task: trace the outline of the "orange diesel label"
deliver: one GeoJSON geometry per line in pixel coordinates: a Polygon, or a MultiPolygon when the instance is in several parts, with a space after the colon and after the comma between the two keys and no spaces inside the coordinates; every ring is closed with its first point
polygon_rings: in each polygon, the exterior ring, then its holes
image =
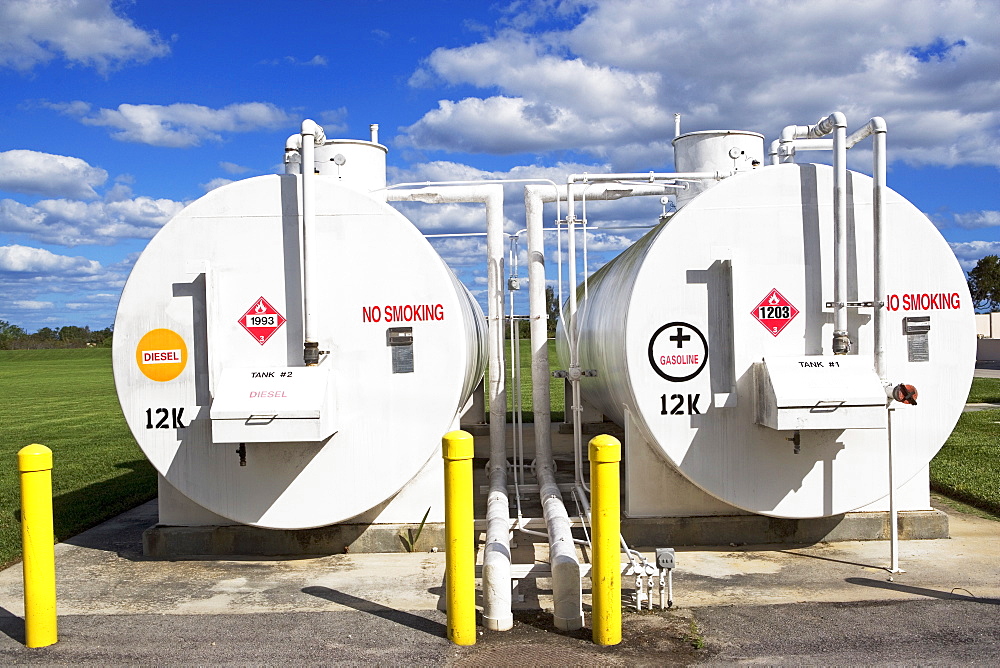
{"type": "Polygon", "coordinates": [[[186,365],[188,353],[186,344],[179,334],[169,329],[155,329],[145,334],[141,339],[136,350],[136,362],[141,372],[147,377],[154,381],[163,382],[173,380],[182,372],[186,365]]]}

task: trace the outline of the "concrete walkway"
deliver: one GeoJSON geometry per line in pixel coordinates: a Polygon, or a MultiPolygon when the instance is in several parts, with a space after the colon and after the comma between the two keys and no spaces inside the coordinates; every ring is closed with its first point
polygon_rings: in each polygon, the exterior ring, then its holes
{"type": "MultiPolygon", "coordinates": [[[[457,648],[446,642],[443,606],[444,553],[335,555],[308,559],[151,561],[141,556],[141,531],[156,520],[154,501],[57,546],[60,643],[32,651],[23,646],[23,609],[20,564],[0,573],[0,659],[4,664],[31,663],[281,664],[293,661],[310,665],[390,663],[594,664],[617,665],[723,663],[766,657],[768,662],[836,663],[822,638],[836,631],[815,623],[810,635],[795,628],[796,646],[778,657],[766,636],[777,631],[766,623],[742,627],[731,618],[750,616],[780,626],[790,619],[837,617],[863,635],[852,621],[880,605],[893,620],[867,629],[878,635],[913,616],[915,625],[943,622],[925,608],[939,605],[950,621],[961,619],[963,633],[979,633],[957,653],[947,650],[952,663],[1000,659],[1000,523],[949,511],[952,539],[902,542],[900,562],[906,573],[891,576],[884,568],[890,558],[886,542],[854,542],[792,547],[730,547],[678,550],[673,610],[625,614],[625,642],[615,648],[599,648],[590,643],[588,630],[563,635],[552,630],[546,610],[551,610],[550,581],[522,582],[514,632],[486,633],[475,647],[457,648]]],[[[893,657],[895,662],[922,661],[950,643],[926,646],[926,638],[893,657]]],[[[542,560],[545,546],[521,544],[542,560]]],[[[626,602],[631,600],[632,581],[623,580],[626,602]]],[[[589,591],[585,591],[585,608],[589,622],[589,591]]]]}

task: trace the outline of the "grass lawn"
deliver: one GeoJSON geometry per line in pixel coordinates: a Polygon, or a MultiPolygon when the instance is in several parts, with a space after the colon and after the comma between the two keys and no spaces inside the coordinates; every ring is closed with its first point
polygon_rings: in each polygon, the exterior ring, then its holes
{"type": "Polygon", "coordinates": [[[0,565],[6,565],[20,558],[20,498],[16,454],[21,447],[35,442],[45,445],[53,450],[54,527],[57,539],[63,540],[154,497],[156,493],[155,472],[136,444],[122,416],[114,389],[110,348],[0,351],[0,385],[5,388],[4,399],[0,404],[0,536],[0,565]]]}
{"type": "Polygon", "coordinates": [[[970,390],[968,401],[970,403],[1000,403],[1000,378],[974,378],[970,390]]]}
{"type": "MultiPolygon", "coordinates": [[[[520,339],[520,365],[521,385],[520,389],[522,405],[523,421],[528,422],[533,422],[533,405],[531,381],[531,354],[530,341],[526,339],[520,339]]],[[[551,422],[561,422],[564,418],[565,405],[564,379],[550,378],[551,422]]],[[[555,341],[551,339],[548,342],[548,355],[550,369],[555,370],[561,368],[556,351],[555,341]]],[[[512,423],[513,395],[512,383],[508,380],[506,390],[507,404],[507,421],[512,423]]],[[[511,378],[512,361],[510,351],[510,341],[505,339],[505,366],[508,379],[511,378]]],[[[487,416],[489,415],[489,399],[487,390],[486,404],[487,416]]]]}
{"type": "Polygon", "coordinates": [[[988,512],[1000,519],[1000,410],[985,410],[963,413],[950,437],[930,464],[931,487],[935,491],[988,512]]]}

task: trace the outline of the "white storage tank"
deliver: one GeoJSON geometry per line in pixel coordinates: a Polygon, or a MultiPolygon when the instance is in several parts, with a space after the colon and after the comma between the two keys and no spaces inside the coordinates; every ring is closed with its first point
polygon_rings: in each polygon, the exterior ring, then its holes
{"type": "MultiPolygon", "coordinates": [[[[384,186],[385,148],[374,142],[342,141],[316,147],[316,160],[324,163],[314,176],[315,224],[308,239],[312,261],[309,274],[310,328],[318,333],[319,365],[304,366],[303,213],[301,174],[261,176],[223,186],[192,203],[161,229],[138,259],[122,294],[115,325],[114,372],[119,399],[131,431],[173,496],[180,495],[210,514],[237,523],[277,529],[312,528],[341,522],[383,505],[427,467],[438,467],[441,436],[452,429],[484,371],[485,324],[480,308],[413,224],[371,190],[384,186]]],[[[437,496],[414,503],[409,516],[395,521],[417,522],[437,496]]]]}
{"type": "MultiPolygon", "coordinates": [[[[872,180],[859,173],[847,172],[847,329],[854,346],[848,355],[833,355],[833,168],[813,164],[786,164],[745,169],[687,200],[678,212],[592,276],[587,297],[579,289],[580,368],[597,374],[580,380],[584,400],[626,428],[625,511],[631,517],[725,513],[727,508],[786,518],[824,517],[883,503],[888,491],[888,419],[886,389],[873,368],[873,301],[884,302],[886,329],[885,378],[917,387],[918,405],[893,404],[891,423],[897,487],[915,481],[909,507],[927,507],[927,464],[949,435],[963,408],[973,373],[975,356],[974,313],[964,275],[946,241],[920,211],[894,191],[885,192],[885,294],[873,295],[872,180]],[[702,491],[683,492],[683,478],[702,491]]],[[[758,140],[749,133],[715,133],[741,151],[744,139],[758,140]]],[[[699,171],[702,165],[677,165],[678,171],[699,171]]]]}

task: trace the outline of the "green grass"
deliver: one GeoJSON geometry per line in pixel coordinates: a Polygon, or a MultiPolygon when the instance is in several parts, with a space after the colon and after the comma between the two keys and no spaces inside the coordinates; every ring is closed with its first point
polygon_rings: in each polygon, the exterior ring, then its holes
{"type": "MultiPolygon", "coordinates": [[[[520,339],[520,367],[521,383],[520,390],[523,418],[524,422],[534,422],[531,378],[531,353],[530,342],[526,339],[520,339]]],[[[564,420],[565,405],[564,379],[550,378],[551,421],[555,422],[564,420]]],[[[513,384],[511,380],[512,361],[510,353],[510,340],[505,340],[504,354],[505,358],[506,378],[507,423],[513,421],[513,384]]],[[[549,369],[555,370],[561,368],[556,351],[555,340],[549,339],[548,344],[549,369]]],[[[489,414],[489,396],[486,400],[487,419],[489,414]]]]}
{"type": "Polygon", "coordinates": [[[4,389],[4,399],[0,404],[0,565],[6,565],[20,558],[20,497],[16,453],[25,445],[38,442],[52,449],[54,458],[53,483],[54,528],[58,540],[63,540],[154,497],[156,493],[155,472],[136,444],[122,416],[114,388],[111,366],[111,349],[77,349],[0,351],[0,384],[4,389]]]}
{"type": "Polygon", "coordinates": [[[963,413],[950,437],[930,464],[931,488],[935,491],[988,512],[1000,519],[1000,410],[985,410],[963,413]]]}
{"type": "Polygon", "coordinates": [[[1000,403],[1000,378],[974,378],[970,390],[968,401],[970,403],[1000,403]]]}

